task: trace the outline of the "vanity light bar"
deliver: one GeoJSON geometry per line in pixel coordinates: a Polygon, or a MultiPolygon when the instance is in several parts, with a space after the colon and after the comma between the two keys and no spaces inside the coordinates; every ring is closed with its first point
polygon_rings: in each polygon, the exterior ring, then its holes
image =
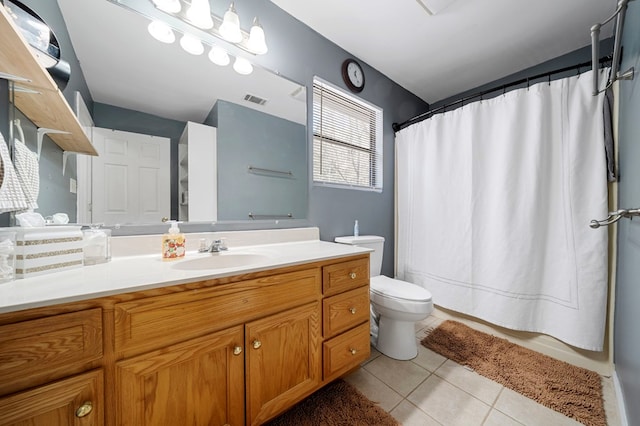
{"type": "Polygon", "coordinates": [[[156,4],[158,1],[150,0],[107,0],[110,2],[126,8],[143,16],[151,20],[162,20],[171,28],[181,33],[190,33],[196,35],[206,44],[213,45],[221,40],[254,55],[266,53],[268,49],[264,40],[264,32],[258,20],[254,19],[254,26],[259,27],[255,32],[260,40],[254,37],[253,41],[249,32],[240,29],[241,39],[237,42],[232,42],[226,39],[222,34],[220,30],[224,20],[215,14],[210,14],[213,23],[213,27],[205,30],[201,27],[188,16],[192,3],[181,0],[174,0],[181,7],[169,8],[164,8],[156,4]],[[175,9],[175,13],[170,11],[175,9]]]}

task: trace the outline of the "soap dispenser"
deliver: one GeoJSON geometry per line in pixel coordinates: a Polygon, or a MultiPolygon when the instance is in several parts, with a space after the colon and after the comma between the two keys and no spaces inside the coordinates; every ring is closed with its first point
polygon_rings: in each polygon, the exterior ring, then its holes
{"type": "Polygon", "coordinates": [[[162,260],[165,261],[175,260],[184,257],[186,251],[185,244],[186,240],[184,234],[181,234],[176,221],[170,221],[170,226],[169,231],[162,236],[162,260]]]}

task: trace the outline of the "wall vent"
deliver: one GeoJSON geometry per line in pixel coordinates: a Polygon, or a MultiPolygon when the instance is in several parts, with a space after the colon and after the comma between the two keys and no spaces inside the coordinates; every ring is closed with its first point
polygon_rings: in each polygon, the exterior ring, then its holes
{"type": "Polygon", "coordinates": [[[291,97],[297,100],[301,101],[306,102],[306,88],[303,86],[298,86],[290,95],[291,97]]]}
{"type": "Polygon", "coordinates": [[[265,105],[267,102],[267,100],[263,98],[254,95],[248,94],[247,93],[244,97],[244,100],[250,102],[260,105],[265,105]]]}

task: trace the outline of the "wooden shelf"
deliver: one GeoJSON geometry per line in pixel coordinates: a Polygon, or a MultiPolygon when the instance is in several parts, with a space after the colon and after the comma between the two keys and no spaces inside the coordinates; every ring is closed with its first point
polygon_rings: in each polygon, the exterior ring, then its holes
{"type": "Polygon", "coordinates": [[[47,135],[63,150],[91,155],[98,155],[68,103],[49,74],[38,62],[27,43],[3,6],[0,5],[0,72],[28,79],[28,82],[19,82],[19,86],[37,91],[39,93],[15,92],[15,106],[39,128],[48,128],[68,132],[68,134],[51,134],[47,135]]]}

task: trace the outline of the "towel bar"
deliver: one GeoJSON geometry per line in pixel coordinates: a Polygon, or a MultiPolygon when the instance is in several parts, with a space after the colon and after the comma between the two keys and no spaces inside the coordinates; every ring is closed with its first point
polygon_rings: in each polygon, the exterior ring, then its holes
{"type": "Polygon", "coordinates": [[[252,173],[256,173],[271,174],[284,176],[293,177],[293,173],[290,171],[284,171],[269,169],[252,166],[250,166],[252,165],[248,166],[248,171],[252,173]]]}
{"type": "Polygon", "coordinates": [[[263,219],[293,219],[293,215],[291,213],[285,214],[258,214],[250,213],[249,212],[248,217],[254,220],[263,219]]]}
{"type": "Polygon", "coordinates": [[[627,218],[631,219],[635,216],[640,216],[640,208],[636,209],[621,209],[615,212],[610,212],[607,218],[603,220],[592,220],[589,226],[595,230],[601,226],[606,226],[616,222],[622,218],[627,218]]]}

